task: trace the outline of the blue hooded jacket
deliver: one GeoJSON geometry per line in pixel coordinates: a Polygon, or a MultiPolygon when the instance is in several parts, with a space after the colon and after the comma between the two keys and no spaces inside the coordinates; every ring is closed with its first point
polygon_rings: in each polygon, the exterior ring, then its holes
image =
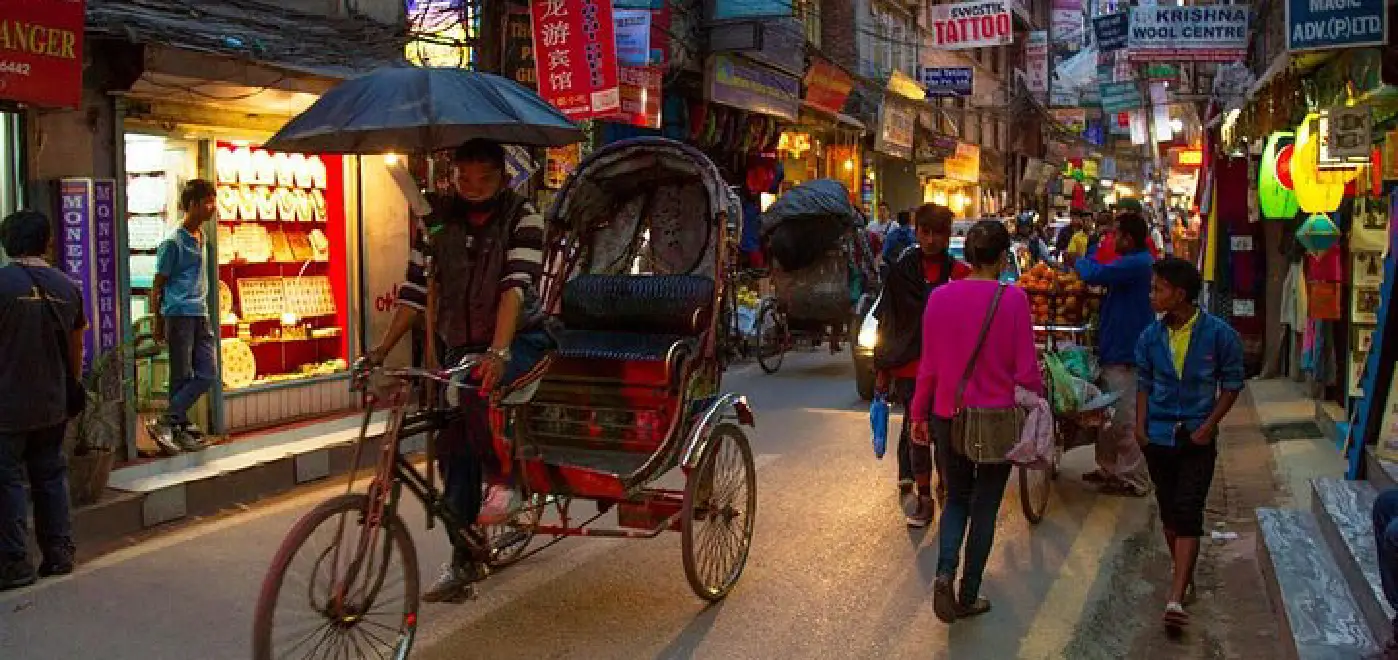
{"type": "Polygon", "coordinates": [[[1107,294],[1101,305],[1099,325],[1099,358],[1102,364],[1134,365],[1136,343],[1144,329],[1157,320],[1149,299],[1152,277],[1153,258],[1147,249],[1123,255],[1110,264],[1102,265],[1095,260],[1097,249],[1093,246],[1085,256],[1077,261],[1076,268],[1080,276],[1087,284],[1107,287],[1107,294]]]}
{"type": "Polygon", "coordinates": [[[1176,372],[1164,321],[1153,322],[1141,335],[1136,347],[1138,392],[1148,394],[1147,433],[1151,444],[1169,446],[1175,445],[1175,426],[1182,423],[1189,432],[1196,431],[1214,409],[1219,391],[1241,391],[1244,386],[1245,371],[1243,350],[1239,333],[1221,319],[1201,310],[1191,335],[1182,373],[1176,372]]]}

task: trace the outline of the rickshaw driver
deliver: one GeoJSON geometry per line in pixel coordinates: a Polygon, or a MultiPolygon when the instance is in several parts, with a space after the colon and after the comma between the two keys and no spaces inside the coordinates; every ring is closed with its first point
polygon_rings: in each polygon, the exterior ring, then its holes
{"type": "MultiPolygon", "coordinates": [[[[543,327],[537,288],[542,269],[545,221],[530,203],[509,188],[502,145],[478,138],[461,145],[454,154],[454,194],[432,197],[433,212],[426,219],[427,229],[410,254],[406,278],[400,289],[393,320],[379,344],[369,352],[369,360],[379,365],[428,306],[426,254],[434,254],[437,279],[436,332],[448,366],[458,364],[465,356],[483,356],[474,376],[480,379],[481,392],[462,392],[460,420],[442,433],[438,443],[445,501],[457,520],[468,527],[506,522],[517,507],[514,488],[499,478],[499,462],[493,452],[486,394],[502,383],[514,383],[537,367],[554,343],[543,327]],[[482,504],[482,485],[491,483],[482,504]]],[[[459,602],[471,596],[472,584],[484,578],[488,571],[459,547],[437,581],[422,595],[425,602],[459,602]]]]}

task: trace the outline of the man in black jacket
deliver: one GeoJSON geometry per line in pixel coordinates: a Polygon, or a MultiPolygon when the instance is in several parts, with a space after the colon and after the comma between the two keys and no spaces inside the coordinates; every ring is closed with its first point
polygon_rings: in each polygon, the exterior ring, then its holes
{"type": "MultiPolygon", "coordinates": [[[[968,265],[953,258],[948,252],[954,215],[947,207],[925,203],[914,214],[916,243],[890,259],[891,265],[878,313],[880,341],[875,350],[875,366],[878,371],[878,390],[885,391],[892,385],[893,399],[904,404],[905,411],[898,447],[900,489],[907,493],[916,485],[917,501],[907,519],[909,527],[926,527],[936,514],[932,496],[931,477],[933,462],[930,446],[913,444],[910,436],[911,420],[910,409],[922,345],[923,310],[931,290],[953,279],[960,279],[971,273],[968,265]]],[[[944,482],[939,476],[939,490],[944,482]]]]}

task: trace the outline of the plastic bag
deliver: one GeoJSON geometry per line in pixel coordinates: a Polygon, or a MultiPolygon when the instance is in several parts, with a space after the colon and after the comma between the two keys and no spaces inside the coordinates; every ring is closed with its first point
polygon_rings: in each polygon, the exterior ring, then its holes
{"type": "Polygon", "coordinates": [[[1046,371],[1048,376],[1047,389],[1054,413],[1058,415],[1072,414],[1076,412],[1080,404],[1078,381],[1067,369],[1057,354],[1051,353],[1043,356],[1046,371]]]}
{"type": "Polygon", "coordinates": [[[887,443],[889,416],[889,405],[886,399],[886,395],[882,393],[877,393],[870,406],[869,415],[872,434],[872,443],[875,456],[881,460],[885,454],[887,443]]]}
{"type": "Polygon", "coordinates": [[[1075,347],[1060,351],[1058,355],[1063,365],[1071,375],[1084,380],[1095,381],[1099,375],[1099,363],[1096,356],[1089,349],[1082,347],[1075,347]]]}

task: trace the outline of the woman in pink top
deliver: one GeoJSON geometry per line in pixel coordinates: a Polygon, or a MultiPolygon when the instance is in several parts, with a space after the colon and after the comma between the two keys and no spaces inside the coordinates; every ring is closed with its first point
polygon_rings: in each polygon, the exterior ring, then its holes
{"type": "MultiPolygon", "coordinates": [[[[947,500],[939,526],[940,551],[934,590],[934,611],[946,623],[990,610],[989,600],[978,596],[982,576],[993,541],[997,513],[1013,466],[1008,463],[977,463],[951,450],[951,422],[956,392],[972,354],[1009,257],[1010,235],[1002,222],[987,220],[978,222],[967,234],[965,254],[974,271],[968,278],[941,286],[930,295],[923,316],[923,347],[913,404],[914,442],[925,443],[934,435],[938,462],[946,466],[947,500]],[[952,593],[964,540],[966,552],[959,593],[952,593]]],[[[1034,340],[1029,302],[1023,290],[1012,286],[1005,288],[964,391],[963,406],[975,408],[1006,408],[1014,406],[1016,385],[1041,394],[1042,386],[1034,340]]]]}

